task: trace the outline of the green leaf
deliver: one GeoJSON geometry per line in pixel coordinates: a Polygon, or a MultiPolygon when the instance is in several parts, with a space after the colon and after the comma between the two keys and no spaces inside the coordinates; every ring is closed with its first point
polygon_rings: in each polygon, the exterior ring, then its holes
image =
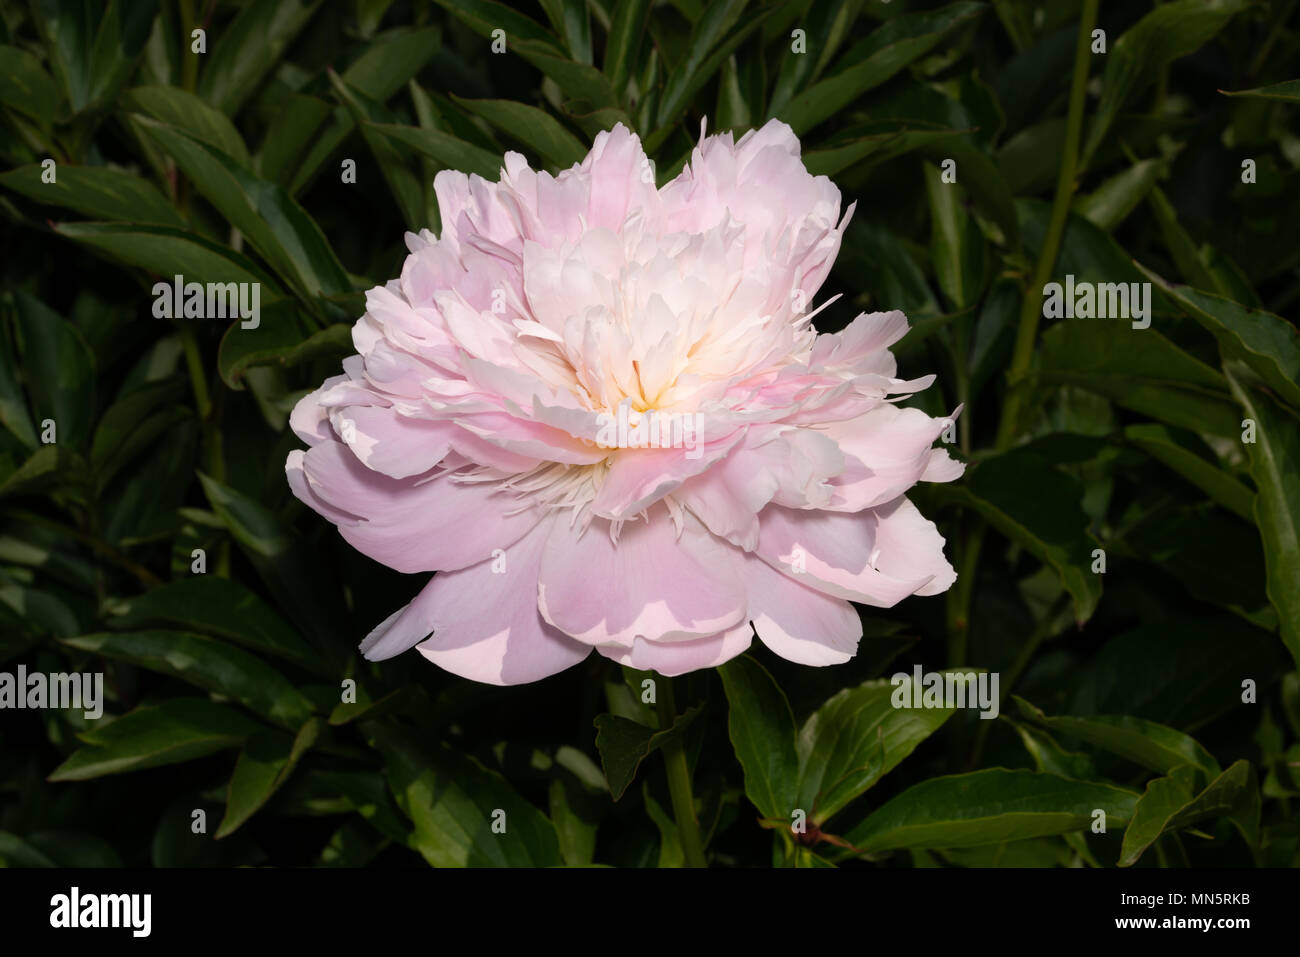
{"type": "Polygon", "coordinates": [[[312,718],[303,725],[293,737],[270,730],[260,732],[249,739],[241,752],[228,787],[225,813],[215,836],[219,839],[229,836],[256,813],[288,779],[305,753],[317,740],[324,726],[321,718],[312,718]]]}
{"type": "Polygon", "coordinates": [[[674,122],[687,105],[691,97],[720,67],[722,61],[754,27],[761,25],[762,14],[750,18],[747,26],[733,32],[732,27],[740,20],[749,0],[718,0],[709,4],[692,29],[687,44],[685,60],[671,72],[660,101],[657,122],[658,127],[665,127],[674,122]],[[715,55],[718,50],[726,51],[722,56],[715,55]]]}
{"type": "Polygon", "coordinates": [[[414,823],[413,845],[432,867],[494,866],[550,866],[562,863],[557,835],[549,819],[512,789],[505,779],[443,743],[427,748],[403,731],[371,721],[364,726],[373,746],[386,757],[389,784],[400,808],[414,823]]]}
{"type": "Polygon", "coordinates": [[[182,229],[160,226],[96,223],[63,223],[52,226],[57,233],[94,249],[114,260],[142,268],[170,283],[175,275],[183,276],[186,282],[258,283],[262,285],[262,303],[281,295],[279,286],[246,257],[220,244],[182,229]]]}
{"type": "Polygon", "coordinates": [[[881,85],[915,60],[929,52],[954,32],[970,24],[984,12],[986,4],[961,1],[934,11],[908,13],[890,20],[848,51],[841,60],[847,66],[834,75],[815,83],[772,114],[786,121],[800,135],[834,115],[864,93],[881,85]]]}
{"type": "Polygon", "coordinates": [[[102,727],[98,727],[80,735],[89,745],[76,751],[49,776],[49,781],[75,781],[193,760],[224,749],[238,747],[262,726],[234,709],[202,698],[182,697],[169,699],[157,705],[140,707],[102,727]]]}
{"type": "Polygon", "coordinates": [[[170,378],[148,383],[124,395],[105,412],[96,428],[91,448],[91,466],[95,473],[96,488],[101,492],[119,471],[145,450],[152,450],[159,437],[193,414],[181,401],[186,393],[180,379],[170,378]]]}
{"type": "Polygon", "coordinates": [[[1081,169],[1086,167],[1123,106],[1155,79],[1165,64],[1196,51],[1222,29],[1232,17],[1249,5],[1248,0],[1177,0],[1157,7],[1128,29],[1115,43],[1105,58],[1106,66],[1102,81],[1102,93],[1082,156],[1081,169]]]}
{"type": "Polygon", "coordinates": [[[61,165],[57,168],[55,181],[47,183],[42,180],[43,169],[38,163],[17,168],[0,175],[0,184],[37,202],[64,207],[95,218],[176,226],[183,226],[183,221],[167,199],[148,181],[140,177],[107,167],[61,165]]]}
{"type": "Polygon", "coordinates": [[[307,768],[288,780],[274,797],[270,813],[300,815],[357,813],[387,839],[406,845],[410,842],[410,828],[393,802],[389,788],[379,771],[329,771],[307,768]]]}
{"type": "MultiPolygon", "coordinates": [[[[538,69],[555,83],[563,94],[572,100],[584,102],[591,109],[612,109],[617,107],[618,99],[608,79],[595,67],[555,55],[549,45],[534,41],[515,39],[511,45],[511,49],[538,69]]],[[[623,115],[615,109],[615,115],[623,115]]]]}
{"type": "Polygon", "coordinates": [[[95,390],[95,362],[92,354],[74,325],[25,292],[15,291],[14,300],[16,323],[22,343],[22,365],[34,418],[38,423],[48,418],[55,421],[57,441],[70,447],[79,447],[89,439],[94,416],[95,390]]]}
{"type": "Polygon", "coordinates": [[[1228,371],[1228,381],[1247,418],[1255,423],[1255,441],[1247,443],[1251,473],[1258,490],[1254,503],[1253,514],[1263,542],[1267,579],[1266,592],[1278,615],[1282,639],[1294,659],[1300,664],[1300,421],[1245,383],[1242,372],[1228,371]]]}
{"type": "Polygon", "coordinates": [[[718,668],[729,704],[729,733],[733,748],[743,768],[746,794],[765,819],[789,821],[798,804],[798,759],[794,718],[785,695],[764,667],[747,654],[718,668]]]}
{"type": "Polygon", "coordinates": [[[951,143],[964,131],[946,128],[926,129],[911,121],[874,124],[849,130],[803,155],[804,165],[812,175],[833,176],[868,159],[874,164],[921,148],[933,142],[944,144],[951,143]]]}
{"type": "Polygon", "coordinates": [[[0,867],[41,868],[58,868],[58,863],[39,848],[15,834],[5,831],[0,831],[0,867]]]}
{"type": "Polygon", "coordinates": [[[1160,724],[1131,716],[1103,715],[1083,718],[1066,716],[1051,717],[1022,698],[1013,695],[1013,700],[1024,719],[1054,732],[1074,737],[1158,772],[1167,773],[1180,766],[1190,766],[1199,770],[1207,782],[1221,774],[1221,768],[1211,754],[1190,736],[1160,724]]]}
{"type": "Polygon", "coordinates": [[[62,87],[73,113],[79,113],[90,100],[91,78],[91,63],[94,28],[92,21],[95,6],[86,0],[32,0],[31,7],[34,22],[41,37],[53,72],[62,87]]]}
{"type": "MultiPolygon", "coordinates": [[[[259,149],[255,169],[262,178],[277,183],[292,193],[305,163],[312,155],[320,137],[339,110],[322,99],[295,93],[285,98],[259,149]]],[[[323,162],[325,157],[320,155],[317,162],[323,162]]],[[[328,129],[334,133],[332,125],[328,129]]]]}
{"type": "Polygon", "coordinates": [[[91,55],[89,90],[89,100],[93,104],[111,101],[134,70],[150,34],[158,8],[158,0],[109,0],[98,30],[91,55]]]}
{"type": "Polygon", "coordinates": [[[310,334],[290,303],[283,302],[262,311],[261,321],[255,329],[244,329],[239,321],[232,323],[220,342],[217,366],[223,380],[231,389],[244,390],[244,377],[251,368],[267,365],[277,365],[288,368],[321,356],[345,356],[354,352],[351,335],[351,326],[345,323],[337,323],[310,334]]]}
{"type": "Polygon", "coordinates": [[[658,730],[614,714],[600,714],[595,720],[597,731],[596,744],[610,792],[615,802],[621,797],[634,778],[637,770],[645,757],[668,742],[679,737],[701,709],[697,706],[688,709],[674,719],[672,726],[666,730],[658,730]]]}
{"type": "Polygon", "coordinates": [[[1015,729],[1022,743],[1033,759],[1038,771],[1079,780],[1091,780],[1097,776],[1093,759],[1085,753],[1070,751],[1063,747],[1047,731],[1007,718],[1004,714],[1003,719],[1015,729]]]}
{"type": "Polygon", "coordinates": [[[1130,791],[1100,783],[1078,781],[1054,775],[1029,771],[994,768],[971,773],[937,777],[921,782],[884,804],[844,837],[862,853],[901,848],[970,847],[1065,833],[1091,827],[1095,810],[1105,811],[1107,826],[1130,819],[1139,796],[1130,791]]]}
{"type": "Polygon", "coordinates": [[[441,166],[495,181],[500,175],[504,163],[500,156],[449,134],[436,130],[390,124],[373,123],[369,127],[375,131],[405,144],[431,158],[441,166]]]}
{"type": "MultiPolygon", "coordinates": [[[[247,4],[235,18],[215,39],[214,47],[204,64],[198,90],[200,96],[224,115],[233,116],[276,64],[291,42],[310,20],[319,6],[319,1],[286,0],[277,4],[247,4]]],[[[184,56],[189,56],[189,38],[185,38],[184,56]]]]}
{"type": "MultiPolygon", "coordinates": [[[[381,103],[389,98],[438,52],[440,44],[440,31],[436,26],[415,31],[400,29],[385,32],[370,42],[364,54],[341,75],[348,86],[374,101],[381,103]]],[[[327,124],[308,139],[305,154],[294,166],[286,188],[293,195],[299,193],[354,129],[353,117],[346,106],[339,106],[333,112],[327,124]]],[[[291,143],[312,118],[307,116],[307,123],[294,129],[286,139],[291,143]]],[[[280,181],[285,182],[288,166],[280,174],[280,181]]],[[[317,111],[313,103],[310,108],[313,117],[317,111]]]]}
{"type": "Polygon", "coordinates": [[[1089,620],[1102,594],[1101,576],[1092,572],[1092,552],[1098,543],[1088,534],[1089,521],[1081,506],[1083,490],[1077,480],[1051,465],[1045,457],[1029,449],[1014,449],[982,461],[969,470],[964,484],[931,485],[924,495],[940,504],[954,504],[977,511],[996,529],[1054,570],[1073,599],[1075,619],[1080,623],[1089,620]]]}
{"type": "Polygon", "coordinates": [[[39,60],[29,52],[18,47],[0,44],[0,61],[5,62],[5,69],[0,72],[0,103],[36,120],[43,125],[48,125],[55,117],[60,101],[60,95],[54,81],[42,66],[39,60]]]}
{"type": "Polygon", "coordinates": [[[649,0],[618,0],[606,39],[602,69],[609,78],[611,86],[621,97],[629,77],[635,74],[637,56],[641,42],[646,33],[646,15],[651,5],[649,0]]]}
{"type": "Polygon", "coordinates": [[[1138,264],[1145,275],[1195,320],[1213,334],[1222,346],[1226,357],[1244,361],[1282,399],[1294,408],[1300,409],[1300,333],[1286,320],[1265,310],[1252,310],[1228,299],[1185,286],[1172,284],[1138,264]]]}
{"type": "Polygon", "coordinates": [[[387,111],[358,92],[351,89],[331,70],[329,76],[336,93],[349,109],[387,183],[409,229],[416,232],[425,225],[424,197],[419,180],[411,170],[402,152],[386,137],[371,129],[371,122],[387,119],[387,111]]]}
{"type": "Polygon", "coordinates": [[[516,38],[546,45],[556,57],[565,55],[555,36],[534,20],[507,5],[487,0],[437,0],[440,6],[469,26],[482,37],[490,38],[494,30],[500,29],[506,33],[508,51],[512,40],[516,38]]]}
{"type": "Polygon", "coordinates": [[[1004,240],[1013,252],[1018,250],[1021,241],[1019,220],[1012,193],[996,164],[974,141],[968,134],[953,139],[929,140],[921,144],[920,151],[933,162],[949,158],[956,161],[959,181],[966,184],[966,195],[983,214],[994,222],[1002,231],[1004,240]]]}
{"type": "Polygon", "coordinates": [[[557,34],[563,39],[569,55],[578,63],[588,65],[592,64],[592,49],[590,25],[590,13],[584,0],[541,0],[542,5],[557,34]]]}
{"type": "Polygon", "coordinates": [[[825,702],[805,723],[796,742],[799,759],[799,806],[806,810],[811,820],[821,825],[893,769],[923,741],[940,728],[957,709],[945,707],[927,708],[894,707],[895,694],[912,695],[911,676],[897,690],[892,679],[869,681],[856,688],[842,690],[825,702]]]}
{"type": "MultiPolygon", "coordinates": [[[[1180,274],[1184,280],[1202,289],[1213,290],[1219,288],[1201,251],[1179,222],[1175,209],[1162,190],[1157,186],[1150,190],[1149,201],[1166,247],[1180,274]]],[[[1148,278],[1152,276],[1151,272],[1143,269],[1148,278]]],[[[1135,262],[1138,269],[1143,268],[1135,262]]]]}
{"type": "Polygon", "coordinates": [[[321,576],[328,573],[328,566],[315,562],[310,552],[292,536],[282,521],[262,504],[200,472],[200,482],[211,506],[263,578],[278,602],[287,609],[313,645],[321,648],[334,634],[345,611],[333,585],[325,585],[321,576]]]}
{"type": "Polygon", "coordinates": [[[142,120],[143,131],[172,157],[201,192],[283,276],[294,281],[309,296],[328,295],[346,292],[351,288],[344,270],[320,229],[307,213],[278,185],[256,178],[229,156],[175,128],[149,120],[142,120]]]}
{"type": "Polygon", "coordinates": [[[660,847],[656,866],[660,868],[682,868],[685,864],[685,856],[676,822],[672,815],[666,812],[652,796],[648,781],[643,783],[642,791],[643,803],[647,814],[658,829],[660,837],[660,847]]]}
{"type": "Polygon", "coordinates": [[[562,170],[581,162],[587,154],[587,148],[571,133],[547,113],[529,105],[507,100],[472,100],[453,96],[454,101],[525,144],[550,165],[562,170]]]}
{"type": "Polygon", "coordinates": [[[343,79],[347,86],[378,102],[386,101],[405,85],[422,67],[436,56],[441,47],[441,29],[435,25],[418,29],[402,28],[386,31],[372,40],[362,55],[343,72],[343,79]]]}
{"type": "Polygon", "coordinates": [[[1127,321],[1076,318],[1057,321],[1042,336],[1040,380],[1049,385],[1074,385],[1104,397],[1120,405],[1175,426],[1220,436],[1240,435],[1240,414],[1227,394],[1226,382],[1220,372],[1185,352],[1152,328],[1133,330],[1127,321]]]}
{"type": "Polygon", "coordinates": [[[1234,615],[1200,611],[1194,614],[1168,613],[1109,639],[1073,676],[1068,712],[1075,715],[1130,714],[1189,732],[1221,715],[1241,709],[1241,676],[1270,676],[1284,671],[1286,658],[1275,636],[1234,615]]]}
{"type": "Polygon", "coordinates": [[[1088,195],[1078,197],[1073,204],[1074,211],[1107,232],[1112,232],[1141,202],[1154,185],[1164,165],[1162,160],[1149,159],[1139,161],[1107,180],[1088,195]]]}
{"type": "Polygon", "coordinates": [[[1166,426],[1155,423],[1144,423],[1126,427],[1124,431],[1125,438],[1207,494],[1212,500],[1248,521],[1253,522],[1252,508],[1254,491],[1189,447],[1189,441],[1166,426]]]}
{"type": "Polygon", "coordinates": [[[1241,91],[1231,91],[1219,90],[1226,95],[1234,97],[1247,97],[1288,102],[1300,102],[1300,80],[1291,80],[1259,88],[1241,91]]]}
{"type": "Polygon", "coordinates": [[[177,87],[161,86],[140,86],[123,93],[121,101],[125,108],[178,128],[233,158],[242,167],[251,168],[252,162],[243,138],[229,118],[196,95],[177,87]]]}
{"type": "Polygon", "coordinates": [[[320,656],[279,616],[256,594],[238,582],[206,574],[181,579],[141,595],[116,603],[108,623],[113,629],[126,631],[161,626],[205,633],[240,644],[256,652],[290,661],[310,670],[323,671],[320,656]]]}
{"type": "Polygon", "coordinates": [[[843,3],[814,3],[809,8],[806,23],[801,19],[800,28],[804,30],[807,50],[796,54],[788,43],[783,43],[781,51],[781,64],[769,106],[771,114],[778,114],[795,93],[819,76],[854,27],[864,4],[862,0],[849,0],[843,3]]]}
{"type": "Polygon", "coordinates": [[[570,866],[589,866],[593,863],[600,809],[600,803],[591,792],[586,791],[570,777],[552,779],[548,792],[550,816],[556,830],[564,862],[570,866]]]}
{"type": "Polygon", "coordinates": [[[25,459],[22,465],[8,475],[0,486],[0,497],[34,491],[48,492],[62,486],[68,481],[70,472],[75,471],[76,459],[71,453],[55,444],[41,446],[25,459]]]}
{"type": "Polygon", "coordinates": [[[977,301],[980,297],[987,268],[986,244],[982,235],[967,213],[962,203],[963,190],[955,183],[943,183],[940,169],[926,162],[924,167],[931,222],[931,257],[940,287],[955,310],[963,310],[977,301]]]}
{"type": "Polygon", "coordinates": [[[1195,777],[1191,767],[1174,768],[1168,776],[1152,780],[1138,801],[1131,820],[1125,831],[1118,865],[1124,867],[1131,866],[1163,834],[1212,817],[1228,816],[1251,844],[1258,842],[1260,799],[1254,770],[1250,762],[1242,759],[1214,778],[1198,795],[1194,790],[1195,777]]]}
{"type": "Polygon", "coordinates": [[[186,681],[200,688],[226,696],[281,725],[296,729],[311,715],[311,704],[285,677],[257,656],[216,639],[188,632],[149,630],[136,632],[98,633],[63,639],[64,644],[85,651],[124,661],[186,681]]]}

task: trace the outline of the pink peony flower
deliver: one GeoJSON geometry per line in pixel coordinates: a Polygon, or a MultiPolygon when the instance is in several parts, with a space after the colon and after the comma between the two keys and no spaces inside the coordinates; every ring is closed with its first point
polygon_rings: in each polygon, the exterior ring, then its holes
{"type": "Polygon", "coordinates": [[[618,662],[670,676],[717,665],[747,650],[754,632],[774,652],[795,662],[824,666],[850,659],[862,634],[853,602],[888,608],[907,596],[943,593],[955,579],[936,528],[903,495],[917,481],[951,481],[964,467],[932,444],[950,422],[894,403],[934,379],[899,380],[890,348],[909,328],[900,311],[860,315],[841,333],[817,335],[808,305],[830,270],[853,207],[840,219],[840,193],[826,177],[807,173],[792,129],[773,120],[734,143],[730,134],[703,138],[680,176],[659,190],[637,137],[621,126],[598,136],[585,162],[553,177],[507,152],[500,184],[445,170],[435,180],[444,233],[411,235],[401,278],[371,290],[343,371],[297,403],[290,425],[311,448],[291,452],[285,469],[293,491],[364,554],[403,573],[435,573],[410,603],[381,623],[360,645],[368,659],[387,658],[412,648],[453,674],[497,685],[534,681],[581,662],[593,649],[618,662]]]}

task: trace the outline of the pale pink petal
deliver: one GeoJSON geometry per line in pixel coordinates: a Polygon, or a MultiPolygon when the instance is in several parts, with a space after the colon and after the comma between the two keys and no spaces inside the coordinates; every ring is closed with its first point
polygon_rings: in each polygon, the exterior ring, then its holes
{"type": "Polygon", "coordinates": [[[494,548],[507,548],[538,523],[541,514],[534,507],[511,513],[522,506],[517,497],[486,483],[464,482],[456,473],[445,473],[428,478],[396,480],[367,469],[340,443],[323,443],[308,450],[299,462],[312,498],[302,500],[314,509],[319,501],[333,512],[356,515],[355,522],[339,522],[339,531],[350,544],[368,556],[399,571],[414,572],[461,568],[487,558],[494,548]]]}
{"type": "Polygon", "coordinates": [[[541,553],[556,518],[552,516],[501,554],[464,570],[438,573],[426,589],[429,605],[426,634],[431,630],[432,636],[417,647],[423,656],[444,669],[465,678],[495,685],[513,685],[536,681],[577,664],[588,656],[592,648],[568,637],[545,622],[539,614],[536,595],[541,553]]]}
{"type": "Polygon", "coordinates": [[[740,555],[691,520],[685,522],[680,540],[665,509],[652,510],[648,520],[623,523],[617,544],[612,541],[608,522],[596,520],[583,532],[560,521],[552,531],[543,554],[539,584],[539,605],[544,619],[577,640],[594,645],[618,644],[629,648],[638,635],[666,641],[707,636],[733,627],[745,617],[745,587],[739,572],[740,555]]]}
{"type": "Polygon", "coordinates": [[[720,665],[746,651],[751,644],[753,631],[748,621],[717,635],[689,640],[673,641],[652,641],[637,636],[630,649],[619,645],[598,646],[596,650],[606,657],[637,670],[653,671],[666,677],[675,677],[689,672],[720,665]]]}
{"type": "Polygon", "coordinates": [[[760,534],[756,555],[807,586],[830,595],[878,607],[890,607],[929,584],[931,575],[909,579],[898,578],[877,568],[882,553],[877,544],[876,517],[870,512],[848,514],[818,510],[796,510],[770,505],[760,516],[760,534]]]}
{"type": "Polygon", "coordinates": [[[862,632],[861,619],[852,605],[842,599],[829,596],[799,583],[797,579],[782,574],[760,560],[752,558],[746,562],[745,571],[749,588],[749,616],[761,641],[774,652],[787,660],[806,665],[821,666],[846,662],[855,654],[862,632]]]}
{"type": "Polygon", "coordinates": [[[930,579],[914,593],[920,595],[935,595],[946,591],[956,579],[956,572],[943,555],[944,541],[934,522],[924,518],[912,502],[900,496],[897,500],[872,510],[877,520],[875,540],[878,553],[876,565],[883,573],[905,580],[930,579]]]}

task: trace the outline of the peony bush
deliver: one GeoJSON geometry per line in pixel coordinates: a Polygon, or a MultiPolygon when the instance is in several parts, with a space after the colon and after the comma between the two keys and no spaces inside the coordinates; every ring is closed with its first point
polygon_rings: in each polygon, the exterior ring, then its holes
{"type": "MultiPolygon", "coordinates": [[[[882,900],[927,907],[926,875],[966,868],[1284,868],[1299,865],[1300,583],[1300,298],[1298,29],[1288,0],[717,2],[435,0],[431,3],[37,0],[0,6],[0,866],[277,869],[289,889],[300,867],[837,867],[893,873],[882,900]]],[[[116,886],[55,872],[55,890],[20,877],[38,922],[52,896],[98,901],[116,886]]],[[[1034,878],[1024,914],[1060,910],[1050,878],[1034,878]]],[[[243,894],[221,926],[241,931],[265,896],[243,894]]],[[[212,901],[168,876],[166,900],[212,901]]],[[[191,916],[159,898],[158,929],[191,916]]]]}

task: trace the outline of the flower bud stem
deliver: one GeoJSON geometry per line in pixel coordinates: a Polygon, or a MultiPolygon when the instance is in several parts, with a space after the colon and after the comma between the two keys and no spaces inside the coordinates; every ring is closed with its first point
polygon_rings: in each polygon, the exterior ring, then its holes
{"type": "MultiPolygon", "coordinates": [[[[682,737],[677,735],[662,746],[674,816],[687,867],[707,867],[699,825],[695,810],[690,769],[682,737]]],[[[676,710],[671,678],[658,675],[656,705],[660,730],[665,731],[671,728],[676,717],[676,710]]]]}

